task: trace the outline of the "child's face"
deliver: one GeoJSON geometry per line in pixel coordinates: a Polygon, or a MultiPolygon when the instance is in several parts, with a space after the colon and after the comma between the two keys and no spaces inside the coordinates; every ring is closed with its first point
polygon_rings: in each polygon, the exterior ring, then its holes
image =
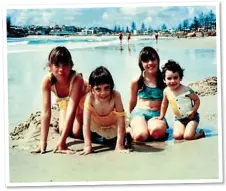
{"type": "Polygon", "coordinates": [[[49,65],[50,69],[50,70],[53,74],[58,80],[61,79],[67,79],[69,75],[71,68],[71,66],[69,65],[64,65],[60,63],[57,65],[51,64],[49,65]]]}
{"type": "Polygon", "coordinates": [[[142,62],[143,69],[144,67],[145,72],[150,73],[156,73],[158,69],[158,60],[156,56],[154,55],[152,55],[151,59],[147,58],[148,59],[144,59],[140,62],[142,62]]]}
{"type": "Polygon", "coordinates": [[[110,84],[103,84],[95,86],[94,86],[92,90],[93,94],[99,99],[104,100],[110,98],[111,93],[111,89],[110,84]]]}
{"type": "Polygon", "coordinates": [[[170,89],[175,90],[180,86],[180,82],[181,80],[178,72],[175,72],[175,73],[171,71],[167,70],[165,74],[165,80],[164,80],[166,84],[170,89]]]}

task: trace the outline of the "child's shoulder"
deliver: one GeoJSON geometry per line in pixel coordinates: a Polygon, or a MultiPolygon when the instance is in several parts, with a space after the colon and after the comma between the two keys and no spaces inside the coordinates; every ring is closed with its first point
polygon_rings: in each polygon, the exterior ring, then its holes
{"type": "Polygon", "coordinates": [[[140,77],[140,75],[136,75],[136,76],[132,78],[131,82],[133,82],[137,83],[139,81],[140,77]]]}
{"type": "Polygon", "coordinates": [[[133,79],[132,77],[131,83],[130,81],[131,86],[135,86],[138,85],[138,82],[140,78],[140,76],[137,75],[137,77],[136,75],[133,79]]]}
{"type": "Polygon", "coordinates": [[[42,80],[42,84],[41,82],[42,86],[42,88],[45,88],[43,89],[51,87],[51,78],[50,74],[48,74],[44,76],[42,80]]]}
{"type": "Polygon", "coordinates": [[[118,98],[122,96],[121,95],[119,91],[115,90],[113,90],[113,96],[114,98],[118,98]]]}
{"type": "Polygon", "coordinates": [[[181,88],[183,92],[195,93],[194,92],[194,90],[190,88],[190,87],[186,85],[182,85],[181,88]]]}

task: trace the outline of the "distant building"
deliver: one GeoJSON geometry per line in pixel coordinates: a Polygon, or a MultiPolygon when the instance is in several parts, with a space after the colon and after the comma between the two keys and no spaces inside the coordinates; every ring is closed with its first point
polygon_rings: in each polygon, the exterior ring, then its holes
{"type": "Polygon", "coordinates": [[[94,30],[92,29],[84,29],[80,32],[84,35],[93,35],[94,34],[94,30]]]}

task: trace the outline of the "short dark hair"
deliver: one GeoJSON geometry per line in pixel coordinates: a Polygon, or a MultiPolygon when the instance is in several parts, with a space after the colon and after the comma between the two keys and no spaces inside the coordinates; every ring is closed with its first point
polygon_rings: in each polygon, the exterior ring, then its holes
{"type": "Polygon", "coordinates": [[[107,68],[103,66],[100,66],[96,68],[96,69],[92,71],[89,77],[89,84],[91,87],[92,89],[95,85],[96,86],[104,84],[109,84],[110,86],[111,92],[113,92],[114,86],[114,82],[111,74],[107,68]]]}
{"type": "Polygon", "coordinates": [[[162,66],[162,76],[164,80],[165,78],[165,74],[167,70],[170,71],[174,72],[172,73],[178,72],[180,79],[182,79],[184,75],[183,73],[184,71],[183,67],[182,69],[181,67],[178,63],[173,60],[168,60],[167,64],[166,62],[164,66],[162,66]]]}

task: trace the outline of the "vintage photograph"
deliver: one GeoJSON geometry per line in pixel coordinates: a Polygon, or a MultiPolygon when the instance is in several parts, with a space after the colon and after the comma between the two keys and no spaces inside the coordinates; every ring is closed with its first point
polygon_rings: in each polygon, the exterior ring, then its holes
{"type": "Polygon", "coordinates": [[[4,11],[5,17],[5,37],[7,77],[7,118],[8,128],[6,132],[8,141],[7,165],[8,171],[6,178],[7,186],[80,185],[90,185],[156,183],[222,183],[222,151],[220,146],[222,141],[221,106],[221,77],[220,48],[219,3],[180,3],[174,4],[130,3],[121,5],[101,4],[90,6],[80,4],[60,6],[7,7],[4,11]]]}

